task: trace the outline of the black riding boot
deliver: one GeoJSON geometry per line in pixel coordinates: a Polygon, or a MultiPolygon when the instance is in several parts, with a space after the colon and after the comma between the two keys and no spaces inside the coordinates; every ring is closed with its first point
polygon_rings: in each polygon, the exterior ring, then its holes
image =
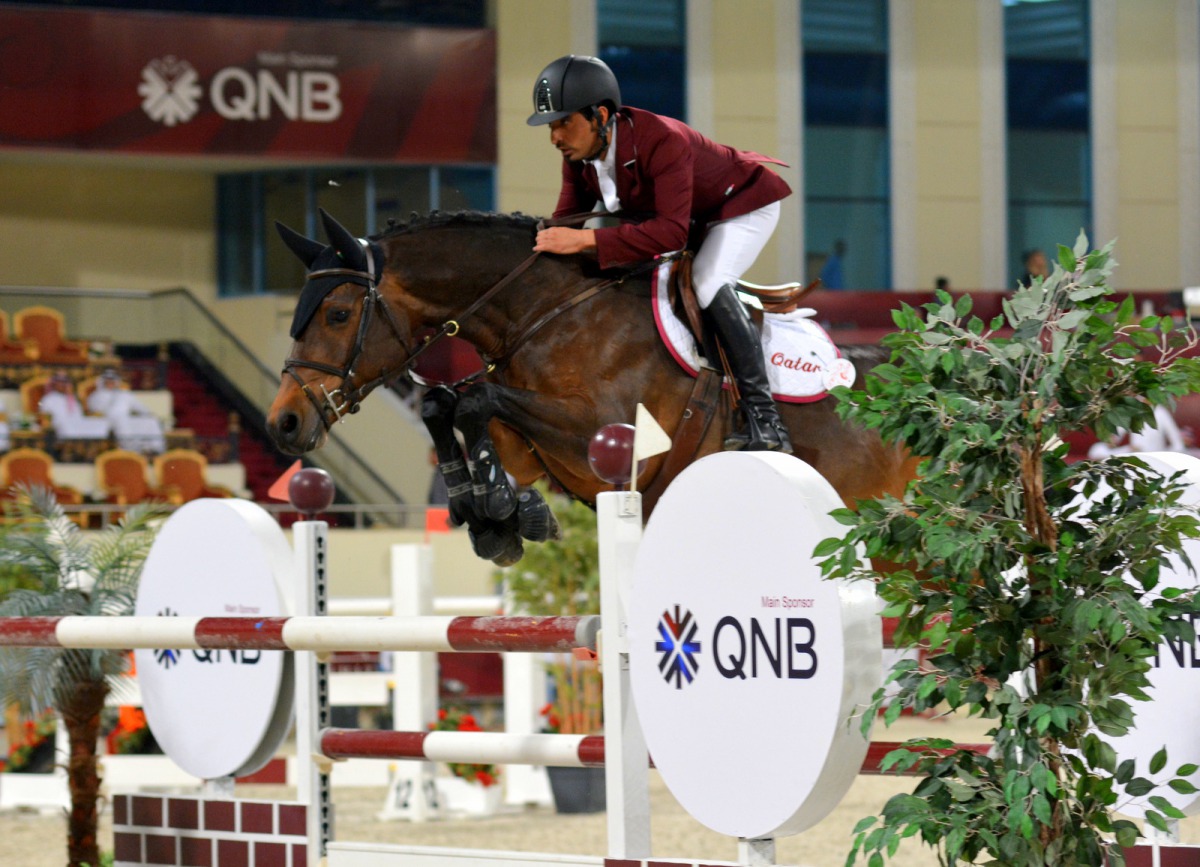
{"type": "Polygon", "coordinates": [[[762,351],[760,335],[733,286],[728,284],[721,288],[705,310],[709,313],[720,337],[739,389],[746,425],[744,430],[734,432],[724,442],[725,450],[771,450],[789,453],[793,451],[788,432],[781,420],[771,392],[762,351]]]}

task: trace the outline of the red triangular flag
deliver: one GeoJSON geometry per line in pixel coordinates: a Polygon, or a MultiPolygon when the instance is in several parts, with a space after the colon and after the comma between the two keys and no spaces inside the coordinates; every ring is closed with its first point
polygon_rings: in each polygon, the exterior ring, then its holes
{"type": "Polygon", "coordinates": [[[272,484],[268,490],[267,495],[269,498],[285,502],[290,502],[289,489],[289,484],[291,479],[302,467],[302,461],[298,459],[272,484]]]}

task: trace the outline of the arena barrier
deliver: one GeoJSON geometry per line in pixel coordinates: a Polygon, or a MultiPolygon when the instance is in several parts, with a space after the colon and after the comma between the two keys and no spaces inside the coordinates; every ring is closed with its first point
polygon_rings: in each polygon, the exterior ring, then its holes
{"type": "MultiPolygon", "coordinates": [[[[308,774],[300,780],[298,800],[286,803],[232,800],[232,779],[211,779],[205,799],[142,795],[114,796],[114,827],[118,866],[146,863],[279,863],[287,866],[372,867],[411,865],[447,867],[482,861],[490,867],[542,863],[630,867],[652,863],[649,843],[648,754],[630,697],[626,624],[632,562],[641,534],[640,498],[635,494],[611,493],[599,497],[602,593],[600,658],[605,671],[606,738],[544,734],[528,738],[486,733],[349,731],[329,728],[328,674],[319,655],[347,637],[351,648],[379,649],[381,641],[400,649],[494,650],[540,652],[548,647],[587,646],[595,640],[594,620],[537,624],[526,618],[468,618],[473,624],[459,626],[469,637],[450,640],[450,620],[416,626],[406,620],[398,627],[371,626],[371,634],[348,637],[340,630],[323,633],[310,611],[324,607],[324,553],[325,524],[303,521],[294,528],[297,570],[304,590],[293,598],[294,616],[271,618],[176,618],[176,625],[137,625],[123,633],[115,624],[129,625],[136,618],[120,618],[113,626],[92,624],[93,618],[16,618],[0,623],[0,642],[14,646],[193,647],[215,649],[296,649],[297,749],[312,759],[308,774]],[[352,756],[431,761],[501,762],[605,766],[608,791],[608,857],[599,857],[334,842],[328,777],[332,761],[352,756]],[[497,635],[523,626],[550,632],[548,637],[497,635]]],[[[740,838],[737,862],[670,860],[678,864],[773,864],[773,838],[740,838]]],[[[880,758],[897,745],[877,742],[868,748],[862,770],[877,772],[880,758]]],[[[982,752],[987,745],[967,745],[982,752]]]]}

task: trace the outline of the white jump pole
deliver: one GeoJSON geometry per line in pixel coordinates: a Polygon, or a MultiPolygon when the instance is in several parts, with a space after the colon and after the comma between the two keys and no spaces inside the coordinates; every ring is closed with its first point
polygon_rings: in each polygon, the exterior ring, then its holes
{"type": "MultiPolygon", "coordinates": [[[[438,697],[438,669],[436,656],[429,653],[393,652],[392,728],[400,730],[421,730],[436,716],[438,697]]],[[[396,616],[425,618],[432,614],[433,585],[432,552],[428,545],[392,545],[391,554],[392,590],[391,613],[396,616]]],[[[414,763],[405,762],[392,765],[384,803],[379,818],[400,818],[422,823],[434,817],[439,809],[435,780],[435,765],[429,761],[414,763]]]]}
{"type": "Polygon", "coordinates": [[[602,639],[600,643],[605,731],[608,856],[616,859],[647,858],[651,855],[650,813],[647,748],[632,698],[630,685],[627,606],[632,586],[633,564],[642,535],[641,493],[603,492],[597,498],[599,568],[601,577],[602,639]]]}
{"type": "MultiPolygon", "coordinates": [[[[308,864],[323,864],[328,843],[333,837],[334,821],[330,782],[330,762],[320,755],[320,731],[331,724],[331,708],[329,692],[329,665],[312,650],[296,652],[294,660],[297,767],[297,801],[307,805],[308,864]]],[[[293,524],[293,543],[297,581],[293,610],[298,617],[324,616],[328,600],[327,567],[329,559],[327,522],[304,521],[293,524]]]]}

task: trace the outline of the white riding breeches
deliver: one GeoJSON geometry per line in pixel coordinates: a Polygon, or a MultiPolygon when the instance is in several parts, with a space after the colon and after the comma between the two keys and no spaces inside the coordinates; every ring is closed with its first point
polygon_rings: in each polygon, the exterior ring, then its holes
{"type": "Polygon", "coordinates": [[[736,283],[753,264],[770,239],[779,220],[780,202],[773,202],[747,214],[708,224],[704,240],[695,256],[693,268],[693,282],[701,308],[707,308],[722,286],[736,283]]]}

